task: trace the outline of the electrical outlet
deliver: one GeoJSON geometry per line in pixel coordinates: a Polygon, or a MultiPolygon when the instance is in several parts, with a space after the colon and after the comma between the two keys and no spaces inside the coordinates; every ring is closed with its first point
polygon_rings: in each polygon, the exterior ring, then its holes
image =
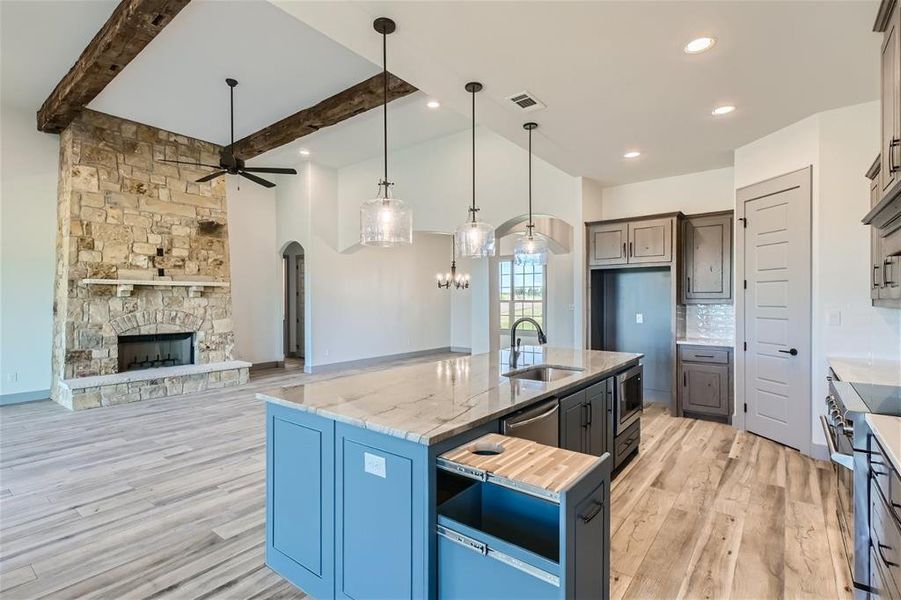
{"type": "Polygon", "coordinates": [[[636,313],[635,318],[636,323],[641,324],[643,323],[643,314],[641,313],[636,313]]]}
{"type": "Polygon", "coordinates": [[[16,383],[18,378],[18,373],[16,372],[8,372],[5,378],[7,383],[16,383]]]}

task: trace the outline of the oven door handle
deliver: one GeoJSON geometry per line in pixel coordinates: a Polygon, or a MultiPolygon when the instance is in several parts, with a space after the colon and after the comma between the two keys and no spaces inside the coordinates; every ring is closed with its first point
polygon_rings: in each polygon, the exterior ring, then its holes
{"type": "Polygon", "coordinates": [[[853,455],[845,454],[838,452],[832,434],[832,430],[826,417],[821,414],[820,420],[826,440],[827,446],[831,461],[851,471],[854,471],[854,460],[853,455]]]}

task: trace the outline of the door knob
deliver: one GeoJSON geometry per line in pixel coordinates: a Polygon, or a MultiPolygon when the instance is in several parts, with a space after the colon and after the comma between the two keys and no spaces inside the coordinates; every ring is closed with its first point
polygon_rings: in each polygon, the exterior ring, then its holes
{"type": "Polygon", "coordinates": [[[789,354],[793,356],[795,356],[798,354],[798,350],[794,348],[789,349],[791,350],[777,350],[781,353],[784,353],[789,354]]]}

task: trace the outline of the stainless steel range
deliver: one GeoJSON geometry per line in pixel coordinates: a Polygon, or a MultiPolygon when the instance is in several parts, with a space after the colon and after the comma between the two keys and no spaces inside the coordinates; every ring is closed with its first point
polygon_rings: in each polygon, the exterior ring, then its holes
{"type": "Polygon", "coordinates": [[[865,494],[854,495],[854,489],[865,490],[869,488],[869,476],[866,427],[854,427],[855,422],[860,422],[867,413],[874,413],[901,416],[901,387],[897,386],[841,381],[830,368],[828,379],[829,394],[826,398],[827,415],[821,417],[829,452],[837,476],[838,500],[837,514],[855,587],[859,595],[868,588],[863,582],[869,581],[869,512],[868,499],[865,494]]]}

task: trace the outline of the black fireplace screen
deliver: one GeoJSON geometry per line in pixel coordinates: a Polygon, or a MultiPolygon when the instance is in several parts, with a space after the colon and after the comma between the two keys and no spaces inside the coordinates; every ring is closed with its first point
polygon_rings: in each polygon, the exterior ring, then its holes
{"type": "Polygon", "coordinates": [[[168,334],[154,334],[123,336],[118,336],[118,362],[119,372],[152,368],[194,364],[194,333],[170,333],[168,334]]]}

